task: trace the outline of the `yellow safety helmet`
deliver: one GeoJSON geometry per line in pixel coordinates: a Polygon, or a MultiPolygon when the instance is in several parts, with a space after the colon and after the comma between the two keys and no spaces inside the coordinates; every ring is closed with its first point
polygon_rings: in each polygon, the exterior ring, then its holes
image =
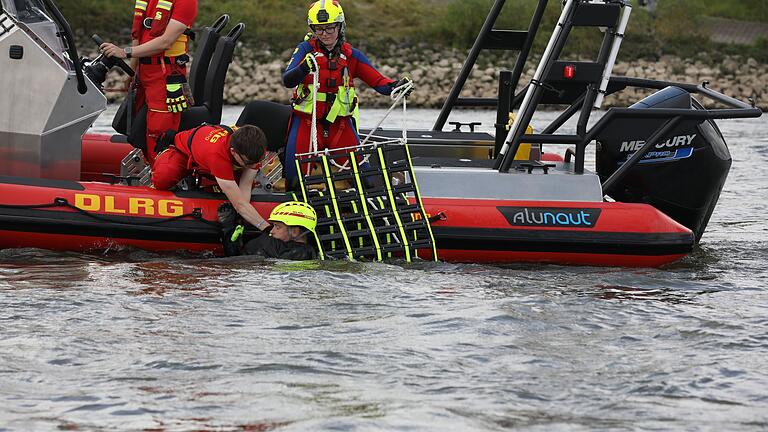
{"type": "Polygon", "coordinates": [[[319,0],[312,4],[308,12],[308,25],[318,25],[338,23],[345,23],[344,13],[342,8],[338,1],[334,0],[319,0]]]}
{"type": "Polygon", "coordinates": [[[309,205],[305,203],[297,201],[288,201],[280,204],[273,209],[269,217],[269,221],[281,222],[288,226],[297,226],[305,228],[314,233],[317,222],[317,216],[315,210],[309,205]]]}

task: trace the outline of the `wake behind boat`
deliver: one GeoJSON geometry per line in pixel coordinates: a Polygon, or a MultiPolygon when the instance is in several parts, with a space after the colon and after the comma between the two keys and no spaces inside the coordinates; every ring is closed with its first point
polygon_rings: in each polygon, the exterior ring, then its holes
{"type": "MultiPolygon", "coordinates": [[[[539,0],[527,31],[498,30],[493,27],[506,1],[496,0],[432,130],[371,130],[371,146],[407,145],[409,155],[397,159],[408,166],[405,177],[394,176],[383,158],[373,167],[386,174],[383,182],[401,227],[418,221],[413,205],[420,201],[440,260],[467,262],[547,262],[590,265],[659,266],[687,256],[702,235],[727,177],[732,158],[714,119],[760,117],[760,110],[701,85],[612,76],[612,70],[632,9],[628,1],[567,1],[531,82],[514,94],[531,53],[547,1],[539,0]],[[458,97],[482,49],[502,49],[518,52],[513,70],[499,72],[499,95],[494,100],[458,97]],[[572,28],[589,27],[602,32],[603,44],[594,62],[571,62],[558,58],[572,28]],[[496,107],[496,134],[475,132],[472,125],[456,124],[453,131],[443,130],[455,106],[496,107]],[[658,91],[628,108],[611,108],[590,128],[589,117],[607,95],[632,87],[658,91]],[[538,108],[544,104],[564,107],[561,115],[538,134],[527,129],[538,108]],[[586,150],[596,148],[597,173],[585,169],[586,150]],[[576,134],[558,133],[564,122],[578,115],[576,134]],[[693,96],[717,101],[723,108],[707,109],[693,96]],[[564,147],[556,154],[543,152],[543,145],[564,147]],[[396,189],[402,180],[417,186],[412,190],[396,189]],[[399,211],[393,191],[404,194],[399,211]]],[[[3,1],[0,17],[0,53],[0,86],[7,92],[0,105],[0,147],[4,156],[0,161],[0,248],[33,247],[61,250],[96,251],[128,246],[157,251],[221,251],[216,211],[224,195],[190,185],[169,193],[148,187],[149,172],[135,148],[147,124],[141,113],[128,124],[114,123],[124,134],[84,134],[107,104],[100,87],[112,63],[107,59],[69,61],[78,57],[71,30],[52,0],[3,1]]],[[[229,18],[224,17],[200,32],[190,78],[197,105],[182,115],[182,130],[220,121],[224,79],[243,25],[224,33],[229,18]]],[[[247,106],[241,120],[263,127],[270,141],[284,144],[290,106],[257,101],[247,106]]],[[[263,175],[252,195],[252,204],[263,215],[294,194],[276,191],[274,176],[263,175]]],[[[330,220],[325,234],[350,248],[348,220],[330,220]]],[[[359,181],[347,196],[366,212],[375,192],[359,181]]],[[[368,236],[391,229],[394,216],[382,224],[369,223],[368,236]]],[[[326,171],[328,192],[335,187],[335,175],[355,179],[351,173],[326,171]]],[[[388,242],[407,243],[406,231],[398,231],[388,242]]],[[[434,248],[416,247],[423,258],[435,257],[434,248]]],[[[375,241],[380,253],[387,245],[375,241]]]]}

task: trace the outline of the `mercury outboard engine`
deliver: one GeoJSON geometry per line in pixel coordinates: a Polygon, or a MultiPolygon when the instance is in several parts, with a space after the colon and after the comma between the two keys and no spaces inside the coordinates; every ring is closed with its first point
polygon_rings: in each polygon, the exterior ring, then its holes
{"type": "MultiPolygon", "coordinates": [[[[693,231],[698,241],[703,233],[717,202],[731,166],[732,158],[720,131],[712,120],[691,120],[682,122],[656,144],[645,155],[617,184],[605,193],[620,202],[641,203],[650,204],[693,231]]],[[[652,119],[634,118],[616,120],[599,136],[596,160],[597,172],[603,182],[609,177],[646,143],[646,139],[668,119],[652,119]]],[[[704,110],[702,106],[686,91],[677,87],[668,87],[629,107],[634,109],[665,108],[704,110]]]]}

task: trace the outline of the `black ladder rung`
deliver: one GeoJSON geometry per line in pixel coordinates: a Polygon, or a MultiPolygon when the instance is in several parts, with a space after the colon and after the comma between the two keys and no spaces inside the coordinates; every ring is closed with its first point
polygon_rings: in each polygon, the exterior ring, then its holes
{"type": "Polygon", "coordinates": [[[358,206],[360,206],[359,200],[359,196],[355,192],[354,194],[344,193],[345,194],[341,194],[337,195],[337,201],[341,204],[348,204],[352,202],[356,201],[358,202],[358,206]]]}
{"type": "Polygon", "coordinates": [[[378,168],[372,168],[370,169],[361,169],[360,168],[359,173],[361,177],[362,178],[381,177],[383,180],[384,171],[378,168]]]}
{"type": "Polygon", "coordinates": [[[391,234],[400,234],[400,228],[396,225],[385,225],[383,226],[379,226],[375,227],[375,230],[378,237],[381,237],[382,235],[391,234]]]}
{"type": "Polygon", "coordinates": [[[330,176],[331,180],[335,182],[336,181],[342,181],[353,180],[354,178],[354,172],[351,170],[344,170],[342,171],[332,172],[330,176]]]}
{"type": "Polygon", "coordinates": [[[332,209],[332,198],[329,196],[325,197],[321,197],[309,198],[309,204],[322,212],[323,207],[328,206],[332,209]]]}
{"type": "Polygon", "coordinates": [[[410,235],[415,233],[421,237],[428,237],[429,231],[426,224],[423,220],[415,220],[415,221],[403,223],[404,231],[410,235]]]}
{"type": "MultiPolygon", "coordinates": [[[[381,197],[388,198],[389,193],[390,189],[388,189],[382,185],[370,189],[366,189],[365,194],[368,198],[377,197],[381,197]]],[[[406,183],[398,185],[392,187],[391,190],[393,193],[395,195],[411,193],[415,192],[415,186],[411,183],[406,183]]]]}
{"type": "Polygon", "coordinates": [[[403,184],[397,185],[392,188],[392,192],[397,195],[402,194],[412,193],[416,191],[415,186],[411,183],[407,183],[403,184]]]}
{"type": "MultiPolygon", "coordinates": [[[[317,224],[317,229],[321,229],[329,227],[338,227],[338,220],[335,219],[330,221],[317,224]]],[[[354,221],[350,218],[351,219],[342,219],[345,227],[349,224],[360,223],[365,223],[365,217],[355,217],[354,221]]]]}
{"type": "Polygon", "coordinates": [[[390,174],[405,172],[410,173],[411,169],[411,167],[406,165],[399,165],[389,168],[388,170],[390,174]]]}
{"type": "Polygon", "coordinates": [[[404,245],[400,243],[389,243],[391,244],[382,245],[380,250],[384,253],[403,252],[405,249],[404,245]]]}
{"type": "Polygon", "coordinates": [[[321,228],[329,226],[334,226],[337,224],[337,220],[335,218],[331,219],[319,219],[317,222],[316,227],[321,228]]]}
{"type": "Polygon", "coordinates": [[[297,158],[298,161],[301,165],[317,163],[321,163],[318,165],[322,166],[323,155],[318,155],[314,156],[301,156],[297,158]]]}
{"type": "Polygon", "coordinates": [[[432,248],[432,244],[430,240],[416,240],[414,241],[409,241],[409,247],[413,248],[414,249],[428,249],[432,248]]]}
{"type": "Polygon", "coordinates": [[[403,156],[395,158],[393,160],[406,160],[406,150],[405,146],[398,144],[391,144],[393,145],[382,146],[382,153],[387,157],[391,157],[392,154],[399,154],[403,156]]]}
{"type": "Polygon", "coordinates": [[[398,205],[398,211],[400,214],[407,213],[421,213],[421,209],[419,205],[417,204],[407,204],[403,203],[398,205]]]}
{"type": "Polygon", "coordinates": [[[334,241],[337,242],[343,240],[344,236],[341,232],[335,232],[337,233],[321,234],[317,234],[318,238],[321,242],[330,242],[334,241]]]}
{"type": "Polygon", "coordinates": [[[353,227],[348,227],[346,230],[346,234],[350,242],[355,242],[355,243],[359,242],[359,239],[367,240],[371,240],[373,236],[372,232],[367,226],[353,227]]]}
{"type": "Polygon", "coordinates": [[[373,187],[375,188],[366,189],[365,192],[365,196],[368,198],[388,198],[388,190],[384,187],[373,187]]]}
{"type": "Polygon", "coordinates": [[[304,176],[304,183],[307,184],[318,184],[325,181],[325,177],[326,177],[324,173],[318,173],[314,174],[309,174],[304,176]]]}
{"type": "Polygon", "coordinates": [[[374,258],[377,254],[377,248],[370,246],[367,247],[353,248],[353,255],[359,258],[374,258]]]}

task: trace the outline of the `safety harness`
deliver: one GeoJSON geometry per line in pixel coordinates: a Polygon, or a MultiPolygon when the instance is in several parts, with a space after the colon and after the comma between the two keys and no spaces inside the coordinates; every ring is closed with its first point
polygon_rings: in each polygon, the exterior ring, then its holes
{"type": "Polygon", "coordinates": [[[204,127],[209,127],[223,129],[226,133],[226,135],[232,135],[237,128],[224,125],[213,125],[205,123],[193,128],[186,142],[187,152],[185,152],[173,143],[178,132],[171,130],[166,131],[158,140],[156,151],[158,155],[164,151],[170,149],[174,149],[188,156],[188,162],[187,169],[192,169],[197,162],[194,159],[192,148],[196,134],[204,127]]]}
{"type": "MultiPolygon", "coordinates": [[[[320,87],[316,93],[316,98],[320,117],[330,123],[335,122],[338,117],[354,116],[357,124],[359,116],[358,99],[353,81],[350,76],[348,66],[348,60],[352,54],[351,44],[344,43],[337,49],[327,52],[320,45],[319,41],[313,39],[309,41],[313,48],[313,52],[320,75],[319,79],[320,87]]],[[[298,112],[306,114],[313,114],[313,93],[315,89],[308,78],[298,85],[292,99],[293,108],[298,112]]]]}

